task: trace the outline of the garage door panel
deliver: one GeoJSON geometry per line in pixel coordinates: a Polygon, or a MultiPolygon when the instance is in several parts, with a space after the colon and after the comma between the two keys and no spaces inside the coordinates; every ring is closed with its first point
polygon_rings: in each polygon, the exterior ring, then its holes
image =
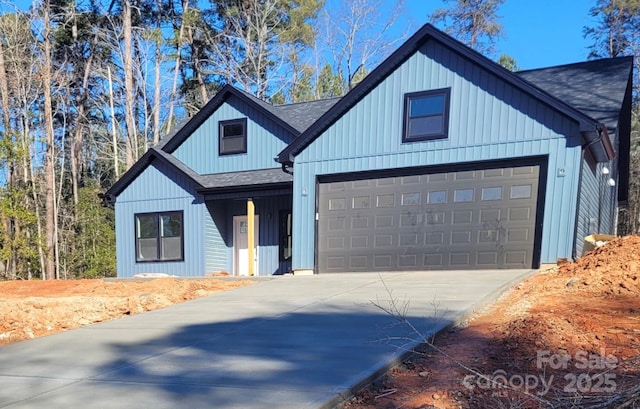
{"type": "Polygon", "coordinates": [[[535,165],[388,177],[323,183],[319,184],[318,210],[319,214],[318,251],[319,271],[324,272],[472,268],[520,268],[531,267],[533,260],[539,167],[535,165]]]}

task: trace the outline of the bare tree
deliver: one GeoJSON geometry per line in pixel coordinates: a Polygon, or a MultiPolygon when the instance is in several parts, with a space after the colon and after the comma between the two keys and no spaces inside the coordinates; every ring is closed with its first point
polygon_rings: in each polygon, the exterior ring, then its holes
{"type": "MultiPolygon", "coordinates": [[[[173,77],[170,101],[169,102],[169,113],[167,121],[167,131],[171,128],[174,121],[173,114],[175,102],[177,98],[178,82],[179,75],[181,64],[181,51],[184,35],[185,26],[183,18],[181,20],[176,40],[176,54],[173,77]]],[[[183,0],[182,5],[182,14],[188,13],[189,7],[189,0],[183,0]]]]}
{"type": "Polygon", "coordinates": [[[124,50],[122,56],[125,93],[125,120],[127,133],[126,148],[126,166],[128,170],[135,162],[138,158],[138,142],[136,122],[134,112],[134,98],[135,94],[133,76],[132,21],[132,5],[130,0],[123,0],[122,25],[122,29],[124,46],[124,50]]]}
{"type": "Polygon", "coordinates": [[[56,221],[55,198],[55,159],[56,161],[55,149],[53,119],[51,85],[52,76],[51,71],[52,62],[51,57],[51,42],[50,38],[51,32],[49,11],[50,7],[49,0],[44,0],[43,9],[43,22],[44,28],[43,35],[44,57],[42,69],[42,73],[44,104],[45,142],[46,146],[45,167],[44,171],[45,175],[45,229],[46,239],[45,243],[46,255],[45,275],[46,279],[54,279],[58,278],[57,266],[55,262],[56,258],[56,221]]]}
{"type": "MultiPolygon", "coordinates": [[[[350,89],[369,71],[390,53],[398,43],[406,38],[408,31],[404,31],[401,35],[391,35],[391,29],[395,27],[402,12],[404,1],[393,2],[393,6],[390,10],[385,8],[386,3],[381,0],[346,0],[337,3],[333,2],[325,9],[321,34],[322,47],[331,55],[334,69],[342,81],[343,94],[350,89]]],[[[320,72],[319,67],[316,72],[320,72]]]]}
{"type": "Polygon", "coordinates": [[[217,73],[224,78],[225,82],[238,85],[248,92],[253,94],[262,99],[267,99],[270,93],[270,86],[277,83],[280,88],[284,80],[282,68],[286,63],[286,54],[282,48],[278,46],[278,36],[285,26],[287,17],[282,8],[279,0],[266,0],[261,2],[253,1],[231,1],[224,7],[219,7],[223,12],[223,25],[214,44],[217,61],[219,62],[217,73]]]}

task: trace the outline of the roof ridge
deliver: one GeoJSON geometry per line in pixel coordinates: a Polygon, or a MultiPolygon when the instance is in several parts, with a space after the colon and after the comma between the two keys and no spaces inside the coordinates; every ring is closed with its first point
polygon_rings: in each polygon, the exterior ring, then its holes
{"type": "Polygon", "coordinates": [[[314,99],[312,100],[295,102],[283,104],[273,104],[273,106],[277,108],[293,106],[294,105],[298,105],[317,102],[327,101],[334,100],[338,100],[342,98],[342,96],[338,96],[340,97],[330,97],[314,99]]]}

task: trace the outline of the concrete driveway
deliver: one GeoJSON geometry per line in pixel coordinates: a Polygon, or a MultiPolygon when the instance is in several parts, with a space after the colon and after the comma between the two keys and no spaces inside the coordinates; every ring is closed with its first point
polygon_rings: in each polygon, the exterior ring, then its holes
{"type": "Polygon", "coordinates": [[[418,337],[375,305],[388,306],[391,298],[407,306],[406,316],[425,334],[431,334],[463,318],[479,306],[491,301],[505,289],[533,272],[527,271],[502,270],[498,271],[456,271],[300,276],[285,276],[167,308],[0,348],[0,408],[7,408],[183,408],[331,408],[372,376],[380,373],[417,342],[418,337]]]}

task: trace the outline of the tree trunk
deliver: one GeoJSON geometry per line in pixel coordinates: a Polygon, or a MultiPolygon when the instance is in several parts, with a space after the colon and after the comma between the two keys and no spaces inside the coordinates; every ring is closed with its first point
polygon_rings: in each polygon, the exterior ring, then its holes
{"type": "MultiPolygon", "coordinates": [[[[161,73],[161,67],[162,53],[160,48],[161,46],[161,37],[159,33],[157,39],[156,38],[155,50],[154,73],[154,93],[153,118],[153,146],[157,145],[160,139],[160,109],[161,87],[161,81],[160,77],[161,73]]],[[[159,0],[158,4],[157,29],[160,33],[161,28],[160,25],[162,4],[159,0]]]]}
{"type": "MultiPolygon", "coordinates": [[[[6,69],[5,67],[3,46],[0,42],[0,103],[2,104],[3,118],[2,129],[4,129],[4,138],[7,139],[7,144],[13,144],[12,137],[12,128],[9,107],[9,94],[6,69]]],[[[5,276],[9,279],[15,279],[17,267],[16,265],[17,257],[15,249],[5,261],[5,276]]],[[[6,159],[8,171],[5,186],[8,191],[13,190],[14,182],[15,158],[7,157],[6,159]]],[[[12,247],[15,248],[13,244],[15,236],[15,223],[11,221],[14,217],[8,216],[3,219],[5,232],[12,247]]]]}
{"type": "Polygon", "coordinates": [[[55,260],[55,243],[56,225],[55,220],[56,216],[55,211],[55,154],[52,106],[51,83],[52,76],[51,71],[51,52],[50,35],[49,0],[44,0],[43,20],[44,28],[44,61],[43,68],[45,141],[46,150],[45,163],[45,249],[45,279],[55,279],[57,276],[55,260]]]}
{"type": "MultiPolygon", "coordinates": [[[[22,148],[25,153],[22,157],[23,161],[23,172],[25,176],[25,180],[29,185],[34,187],[30,189],[32,197],[34,211],[36,218],[36,223],[37,237],[39,238],[43,237],[42,230],[43,230],[42,225],[40,206],[37,193],[35,188],[35,181],[33,169],[33,157],[36,155],[32,153],[33,145],[31,141],[31,134],[28,119],[29,115],[27,109],[25,108],[22,114],[22,133],[21,140],[22,148]]],[[[44,280],[46,278],[45,273],[46,268],[45,253],[42,246],[38,245],[38,258],[40,266],[41,277],[40,278],[44,280]]],[[[26,101],[23,101],[23,107],[27,107],[26,101]]]]}
{"type": "Polygon", "coordinates": [[[177,92],[178,76],[180,70],[181,60],[181,47],[183,39],[184,31],[184,17],[188,10],[188,0],[183,0],[182,9],[183,20],[181,22],[178,37],[176,44],[177,50],[176,57],[176,61],[174,69],[174,75],[171,94],[169,105],[169,114],[167,120],[167,126],[166,131],[172,128],[174,104],[176,97],[177,92]]]}
{"type": "Polygon", "coordinates": [[[113,98],[113,89],[111,71],[110,66],[107,66],[108,79],[109,89],[109,100],[111,119],[112,143],[113,149],[114,173],[117,180],[119,177],[119,153],[117,137],[117,132],[115,116],[115,112],[113,98]]]}
{"type": "Polygon", "coordinates": [[[123,28],[124,46],[123,67],[125,79],[125,119],[127,131],[126,158],[126,163],[127,169],[132,167],[138,157],[138,147],[133,105],[134,101],[133,76],[132,39],[131,2],[128,0],[123,1],[123,28]]]}
{"type": "Polygon", "coordinates": [[[81,91],[80,92],[79,101],[77,109],[77,115],[76,126],[73,139],[71,145],[71,163],[72,183],[73,203],[77,206],[79,201],[78,192],[78,187],[81,175],[82,159],[83,134],[85,121],[86,102],[88,98],[88,86],[89,76],[92,66],[93,54],[88,57],[85,67],[81,91]]]}

